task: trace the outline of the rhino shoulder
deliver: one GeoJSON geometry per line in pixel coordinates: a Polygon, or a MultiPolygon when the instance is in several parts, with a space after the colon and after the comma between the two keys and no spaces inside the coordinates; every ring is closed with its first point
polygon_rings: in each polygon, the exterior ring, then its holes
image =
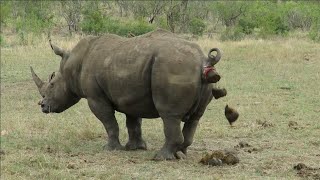
{"type": "Polygon", "coordinates": [[[94,40],[98,38],[99,37],[93,36],[89,36],[87,37],[86,37],[80,40],[74,48],[72,49],[71,54],[76,54],[80,55],[80,56],[84,54],[90,46],[94,40]]]}

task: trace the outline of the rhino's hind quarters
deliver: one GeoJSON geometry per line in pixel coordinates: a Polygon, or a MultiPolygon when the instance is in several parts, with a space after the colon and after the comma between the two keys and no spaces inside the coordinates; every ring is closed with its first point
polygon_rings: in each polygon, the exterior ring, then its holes
{"type": "Polygon", "coordinates": [[[219,81],[221,77],[213,66],[205,66],[203,70],[203,80],[208,83],[215,83],[219,81]]]}
{"type": "Polygon", "coordinates": [[[222,54],[221,56],[221,51],[217,48],[213,48],[209,50],[208,57],[204,63],[203,72],[203,78],[202,78],[204,82],[209,83],[215,83],[219,81],[221,77],[216,70],[214,66],[216,64],[220,61],[222,54]],[[211,54],[214,52],[216,52],[216,55],[211,54]]]}
{"type": "Polygon", "coordinates": [[[232,108],[227,105],[226,104],[225,111],[225,116],[227,119],[230,125],[234,125],[232,124],[238,119],[239,115],[239,114],[236,110],[232,108]]]}

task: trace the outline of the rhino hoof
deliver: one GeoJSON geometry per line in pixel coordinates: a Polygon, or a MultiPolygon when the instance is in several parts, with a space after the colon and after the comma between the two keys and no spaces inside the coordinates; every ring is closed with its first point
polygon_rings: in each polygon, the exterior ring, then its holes
{"type": "Polygon", "coordinates": [[[140,141],[132,142],[128,142],[125,147],[125,150],[147,150],[147,148],[146,143],[142,140],[140,141]]]}
{"type": "Polygon", "coordinates": [[[159,150],[161,151],[157,152],[153,159],[153,160],[158,161],[169,160],[173,160],[177,159],[177,158],[174,153],[164,150],[159,150]]]}
{"type": "Polygon", "coordinates": [[[175,153],[175,157],[178,159],[186,159],[186,153],[183,152],[183,151],[179,151],[175,153]]]}
{"type": "Polygon", "coordinates": [[[109,151],[120,150],[124,150],[124,147],[120,144],[110,144],[110,143],[105,145],[104,144],[103,149],[109,151]]]}

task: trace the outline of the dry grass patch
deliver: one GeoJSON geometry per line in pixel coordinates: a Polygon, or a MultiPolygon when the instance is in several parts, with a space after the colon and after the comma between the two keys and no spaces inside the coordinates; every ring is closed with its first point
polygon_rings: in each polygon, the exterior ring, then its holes
{"type": "MultiPolygon", "coordinates": [[[[101,147],[105,144],[106,133],[103,127],[90,111],[85,100],[82,101],[62,114],[54,114],[46,115],[41,113],[37,103],[40,97],[30,75],[29,66],[33,66],[39,76],[45,79],[51,72],[58,70],[59,58],[53,54],[45,38],[35,46],[5,48],[1,49],[1,132],[7,132],[1,135],[1,149],[5,152],[1,157],[1,175],[3,179],[145,179],[259,179],[263,178],[276,179],[282,178],[295,179],[299,177],[293,167],[297,163],[302,162],[311,167],[319,167],[320,155],[318,150],[320,143],[320,125],[319,121],[320,105],[320,50],[320,45],[308,41],[293,39],[269,40],[256,40],[248,39],[238,42],[223,42],[213,39],[201,39],[197,41],[206,53],[212,46],[223,49],[223,58],[217,65],[217,69],[222,76],[221,80],[218,85],[227,89],[228,93],[227,97],[212,101],[204,115],[195,136],[195,141],[189,150],[189,155],[186,160],[157,162],[151,161],[154,154],[162,145],[164,138],[161,119],[143,120],[143,134],[148,146],[148,151],[138,151],[130,152],[124,151],[104,152],[101,147]],[[247,149],[237,149],[240,163],[234,166],[209,167],[198,163],[204,153],[214,150],[233,149],[241,141],[247,142],[258,151],[247,149]],[[238,110],[240,114],[234,128],[230,127],[224,116],[224,108],[226,103],[238,110]],[[287,125],[291,121],[297,122],[302,128],[291,128],[287,125]],[[264,126],[260,123],[269,123],[273,126],[264,126]]],[[[120,138],[123,145],[127,140],[127,133],[123,114],[116,113],[120,127],[120,138]]],[[[69,49],[77,42],[78,38],[67,40],[52,38],[55,43],[69,49]]]]}

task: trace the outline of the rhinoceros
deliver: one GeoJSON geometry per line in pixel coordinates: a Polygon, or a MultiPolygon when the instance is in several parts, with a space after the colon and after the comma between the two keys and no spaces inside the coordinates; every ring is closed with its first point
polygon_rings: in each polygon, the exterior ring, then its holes
{"type": "Polygon", "coordinates": [[[209,51],[209,55],[205,56],[200,47],[196,44],[180,38],[170,32],[159,29],[143,35],[127,38],[111,34],[100,36],[89,36],[81,40],[70,52],[62,49],[50,42],[51,47],[55,54],[61,57],[59,71],[52,73],[48,82],[41,81],[30,66],[33,79],[42,97],[39,103],[43,113],[60,113],[77,103],[82,98],[86,98],[90,109],[93,113],[103,124],[108,134],[108,143],[104,147],[109,150],[128,150],[147,149],[146,144],[142,137],[141,126],[143,118],[162,118],[164,126],[165,142],[163,146],[154,156],[154,160],[169,160],[181,158],[178,154],[186,154],[188,146],[192,144],[197,125],[207,106],[213,97],[213,83],[219,81],[220,77],[213,66],[222,58],[219,49],[214,48],[209,51]],[[114,114],[116,110],[126,115],[126,123],[129,139],[124,148],[119,141],[119,127],[114,114]],[[181,123],[184,122],[183,128],[181,131],[181,123]],[[217,52],[214,56],[212,52],[217,52]]]}

